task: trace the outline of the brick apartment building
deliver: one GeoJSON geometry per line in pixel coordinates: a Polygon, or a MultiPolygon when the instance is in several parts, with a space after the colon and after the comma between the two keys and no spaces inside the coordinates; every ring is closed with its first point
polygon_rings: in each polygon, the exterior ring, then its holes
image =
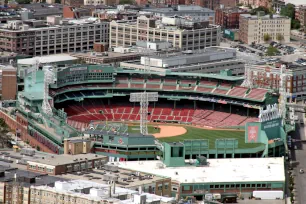
{"type": "Polygon", "coordinates": [[[2,97],[0,98],[3,100],[16,100],[17,90],[17,69],[13,67],[8,66],[2,69],[2,82],[0,86],[1,86],[2,97]]]}
{"type": "Polygon", "coordinates": [[[295,13],[295,18],[300,21],[301,27],[306,26],[306,6],[302,6],[298,8],[295,13]]]}
{"type": "Polygon", "coordinates": [[[224,8],[222,9],[217,9],[215,13],[215,23],[223,28],[230,29],[239,29],[239,20],[240,14],[248,13],[244,10],[242,10],[238,8],[224,8]]]}
{"type": "Polygon", "coordinates": [[[72,18],[77,19],[87,16],[91,16],[91,11],[90,9],[82,8],[77,8],[70,6],[64,6],[63,9],[63,17],[66,18],[72,18]]]}

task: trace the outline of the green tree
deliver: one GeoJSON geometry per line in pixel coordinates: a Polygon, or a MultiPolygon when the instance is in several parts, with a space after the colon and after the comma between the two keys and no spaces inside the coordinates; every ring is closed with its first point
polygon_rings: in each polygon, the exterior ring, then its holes
{"type": "Polygon", "coordinates": [[[276,36],[276,40],[280,42],[284,40],[284,36],[282,34],[278,33],[276,36]]]}
{"type": "Polygon", "coordinates": [[[267,56],[275,56],[278,52],[279,54],[279,50],[276,48],[272,46],[269,46],[266,53],[267,56]]]}
{"type": "Polygon", "coordinates": [[[40,151],[40,147],[38,146],[36,146],[36,150],[39,151],[40,151]]]}
{"type": "Polygon", "coordinates": [[[250,13],[252,15],[257,15],[257,13],[261,11],[265,12],[265,14],[271,14],[271,12],[268,8],[261,6],[260,6],[256,8],[251,10],[250,13]]]}
{"type": "Polygon", "coordinates": [[[30,0],[14,0],[19,4],[29,4],[33,1],[30,0]]]}
{"type": "Polygon", "coordinates": [[[10,130],[6,123],[5,123],[4,119],[0,118],[0,141],[2,148],[4,148],[11,138],[10,137],[8,134],[10,130]]]}
{"type": "Polygon", "coordinates": [[[119,3],[120,4],[134,4],[135,3],[134,0],[120,0],[119,3]]]}
{"type": "Polygon", "coordinates": [[[300,21],[296,19],[293,19],[291,22],[291,28],[294,29],[300,29],[301,25],[300,26],[300,21]]]}
{"type": "Polygon", "coordinates": [[[266,43],[271,40],[271,36],[267,33],[265,33],[263,37],[263,38],[266,43]]]}
{"type": "Polygon", "coordinates": [[[286,6],[281,9],[280,15],[290,17],[292,19],[296,18],[295,17],[295,6],[292,4],[287,4],[286,6]]]}

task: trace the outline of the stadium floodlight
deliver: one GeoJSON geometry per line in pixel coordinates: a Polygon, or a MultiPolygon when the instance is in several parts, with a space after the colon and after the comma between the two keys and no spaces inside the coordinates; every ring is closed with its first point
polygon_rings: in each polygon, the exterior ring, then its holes
{"type": "Polygon", "coordinates": [[[282,116],[282,120],[283,124],[284,125],[286,117],[287,109],[286,107],[287,103],[287,98],[289,95],[289,93],[287,91],[287,77],[288,75],[286,69],[286,65],[281,65],[280,72],[280,77],[279,92],[280,96],[279,105],[279,111],[282,116]]]}
{"type": "Polygon", "coordinates": [[[130,102],[139,102],[140,104],[140,133],[144,135],[147,135],[148,133],[147,122],[148,112],[148,108],[149,102],[154,102],[158,101],[158,92],[141,92],[139,93],[131,93],[130,96],[130,102]]]}
{"type": "Polygon", "coordinates": [[[242,84],[240,85],[243,87],[249,88],[253,88],[252,69],[251,71],[252,66],[258,62],[259,60],[258,56],[254,54],[242,52],[237,52],[237,59],[239,59],[245,63],[245,78],[242,84]]]}
{"type": "Polygon", "coordinates": [[[54,83],[55,79],[54,72],[53,74],[52,67],[48,66],[46,66],[43,68],[44,74],[44,87],[43,98],[42,109],[44,113],[48,116],[52,116],[52,109],[49,102],[48,97],[49,99],[49,85],[54,83]]]}

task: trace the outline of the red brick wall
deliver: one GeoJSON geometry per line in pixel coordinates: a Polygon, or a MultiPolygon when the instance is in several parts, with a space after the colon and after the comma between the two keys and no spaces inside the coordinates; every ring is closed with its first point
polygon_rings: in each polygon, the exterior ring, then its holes
{"type": "Polygon", "coordinates": [[[17,124],[16,120],[15,120],[8,115],[4,112],[0,111],[0,118],[3,118],[6,123],[11,130],[16,131],[17,124]]]}
{"type": "Polygon", "coordinates": [[[64,6],[63,11],[63,17],[66,18],[75,18],[74,13],[72,10],[72,7],[68,6],[64,6]]]}

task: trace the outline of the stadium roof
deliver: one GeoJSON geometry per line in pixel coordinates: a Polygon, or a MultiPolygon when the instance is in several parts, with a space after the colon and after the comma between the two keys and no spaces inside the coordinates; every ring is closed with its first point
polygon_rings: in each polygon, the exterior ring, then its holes
{"type": "Polygon", "coordinates": [[[65,54],[60,54],[56,55],[50,55],[46,56],[38,57],[23,59],[19,59],[17,62],[17,64],[30,65],[31,65],[35,64],[38,59],[39,63],[45,64],[48,63],[54,63],[58,62],[67,61],[77,60],[78,58],[70,56],[71,55],[65,54]]]}
{"type": "Polygon", "coordinates": [[[173,181],[177,181],[181,183],[210,183],[233,182],[264,182],[268,181],[272,182],[278,181],[285,182],[284,163],[284,157],[279,157],[277,158],[254,158],[232,159],[212,159],[208,160],[209,164],[208,166],[197,166],[171,167],[159,168],[161,161],[145,161],[141,162],[135,161],[120,162],[117,164],[119,167],[136,171],[148,173],[159,176],[170,177],[173,181]]]}

